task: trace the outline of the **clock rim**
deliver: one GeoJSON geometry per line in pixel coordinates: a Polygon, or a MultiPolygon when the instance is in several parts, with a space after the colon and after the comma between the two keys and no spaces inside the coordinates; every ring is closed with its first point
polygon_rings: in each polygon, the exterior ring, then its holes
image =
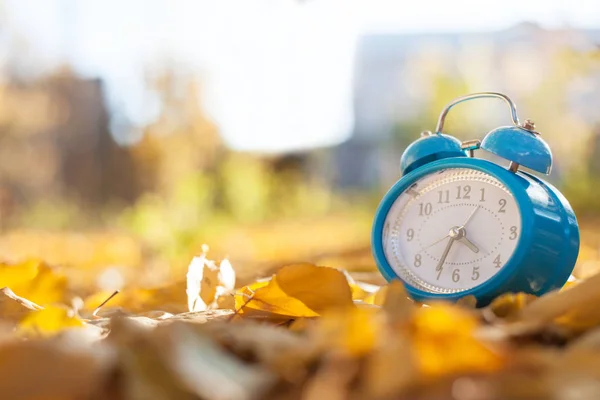
{"type": "Polygon", "coordinates": [[[487,160],[461,157],[434,161],[412,171],[402,177],[390,188],[381,201],[376,211],[371,236],[372,251],[377,267],[387,281],[400,280],[404,285],[409,295],[418,301],[429,300],[455,300],[467,296],[472,295],[478,299],[487,297],[491,294],[499,292],[519,274],[519,266],[527,255],[527,250],[532,242],[534,222],[533,218],[534,208],[525,188],[516,179],[518,175],[498,165],[487,160]],[[488,280],[476,286],[466,290],[453,293],[433,293],[417,288],[396,274],[385,256],[382,238],[384,224],[389,211],[397,198],[417,180],[425,176],[446,168],[468,168],[486,173],[498,179],[512,194],[519,209],[521,224],[521,233],[514,251],[501,270],[488,280]]]}

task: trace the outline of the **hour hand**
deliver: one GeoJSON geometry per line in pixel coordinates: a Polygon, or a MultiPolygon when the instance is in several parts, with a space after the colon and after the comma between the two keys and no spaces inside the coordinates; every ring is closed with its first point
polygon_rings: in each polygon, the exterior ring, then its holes
{"type": "Polygon", "coordinates": [[[466,246],[472,251],[475,253],[477,253],[479,252],[479,248],[465,236],[464,236],[461,238],[456,240],[458,241],[466,246]]]}
{"type": "MultiPolygon", "coordinates": [[[[438,263],[436,267],[436,271],[441,271],[443,267],[444,263],[453,244],[455,240],[452,236],[450,238],[438,263]]],[[[439,279],[439,274],[438,277],[439,279]]]]}

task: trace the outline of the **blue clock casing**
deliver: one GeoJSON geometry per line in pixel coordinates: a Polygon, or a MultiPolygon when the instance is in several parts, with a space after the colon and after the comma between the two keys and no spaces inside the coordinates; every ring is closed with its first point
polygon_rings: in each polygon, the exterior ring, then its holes
{"type": "Polygon", "coordinates": [[[552,155],[549,147],[534,130],[534,124],[528,120],[523,124],[518,123],[515,106],[509,98],[499,93],[485,92],[473,94],[456,99],[447,106],[442,113],[435,133],[428,133],[407,147],[401,159],[400,167],[403,175],[384,196],[375,214],[372,232],[372,250],[377,266],[386,280],[402,279],[394,270],[384,252],[383,233],[386,217],[397,198],[419,179],[446,169],[465,168],[483,172],[493,176],[511,192],[519,208],[521,221],[521,233],[514,251],[498,273],[479,285],[466,290],[453,293],[430,292],[404,281],[408,294],[417,301],[425,302],[436,299],[455,301],[465,296],[472,295],[476,298],[478,306],[485,306],[498,296],[508,292],[522,292],[539,295],[562,287],[571,275],[577,259],[580,243],[577,219],[568,201],[554,186],[532,174],[519,169],[520,165],[543,174],[551,173],[552,155]],[[494,97],[504,99],[511,108],[514,126],[497,128],[486,135],[483,141],[471,141],[462,143],[451,136],[441,133],[445,116],[452,106],[464,101],[484,97],[494,97]],[[474,158],[473,153],[478,147],[510,161],[508,168],[490,161],[474,158]]]}

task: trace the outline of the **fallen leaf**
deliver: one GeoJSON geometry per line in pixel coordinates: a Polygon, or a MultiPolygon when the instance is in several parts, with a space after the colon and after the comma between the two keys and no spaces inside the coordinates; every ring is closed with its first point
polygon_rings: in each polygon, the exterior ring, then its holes
{"type": "Polygon", "coordinates": [[[310,264],[296,264],[281,268],[266,285],[254,289],[250,288],[241,288],[241,299],[235,302],[241,305],[240,314],[250,315],[253,310],[288,317],[315,317],[328,310],[354,307],[351,289],[344,274],[338,270],[326,267],[321,267],[310,264]]]}
{"type": "Polygon", "coordinates": [[[519,319],[521,310],[526,306],[537,299],[536,296],[524,293],[505,293],[493,300],[483,311],[484,316],[489,322],[498,318],[509,320],[514,320],[519,319]]]}
{"type": "Polygon", "coordinates": [[[378,308],[374,309],[357,308],[342,310],[337,310],[324,314],[317,324],[313,327],[312,331],[314,339],[321,345],[323,349],[342,353],[354,357],[359,357],[368,353],[375,347],[380,339],[384,337],[381,333],[384,329],[384,316],[380,313],[378,308]]]}
{"type": "Polygon", "coordinates": [[[44,335],[53,334],[65,329],[83,327],[84,323],[80,318],[75,315],[73,311],[65,307],[50,305],[41,310],[30,313],[23,318],[19,324],[19,331],[26,334],[40,334],[44,335]]]}
{"type": "Polygon", "coordinates": [[[537,299],[526,306],[519,312],[519,318],[524,321],[541,324],[548,323],[554,320],[558,325],[566,327],[575,332],[580,332],[590,327],[600,324],[600,307],[597,306],[600,302],[600,290],[598,290],[600,283],[600,273],[589,278],[566,290],[551,292],[537,299]]]}
{"type": "Polygon", "coordinates": [[[378,292],[375,302],[375,304],[381,304],[383,309],[386,313],[392,324],[402,323],[406,321],[411,317],[413,312],[416,308],[414,302],[409,297],[402,282],[395,280],[383,288],[383,291],[378,292]]]}
{"type": "Polygon", "coordinates": [[[66,276],[53,267],[43,262],[35,260],[29,260],[18,264],[0,264],[0,287],[8,287],[19,296],[23,297],[41,306],[48,304],[56,303],[69,304],[71,296],[67,290],[68,282],[66,276]]]}
{"type": "Polygon", "coordinates": [[[352,382],[356,377],[360,369],[357,360],[349,359],[339,355],[335,355],[326,359],[317,372],[315,377],[306,384],[302,391],[302,400],[319,400],[323,399],[334,400],[345,400],[351,398],[352,382]]]}
{"type": "Polygon", "coordinates": [[[394,332],[394,334],[387,335],[380,341],[379,345],[366,357],[365,361],[361,391],[361,398],[393,398],[407,389],[410,385],[418,383],[419,375],[414,351],[410,340],[406,333],[398,332],[394,332]]]}
{"type": "Polygon", "coordinates": [[[9,288],[4,288],[0,289],[0,320],[7,322],[16,323],[22,319],[31,312],[41,310],[42,307],[28,300],[18,296],[9,288]]]}
{"type": "Polygon", "coordinates": [[[0,345],[0,391],[2,399],[12,400],[53,399],[69,400],[94,398],[101,392],[113,360],[107,348],[101,344],[93,347],[77,347],[76,351],[56,341],[42,340],[30,340],[26,341],[17,341],[0,345]]]}
{"type": "Polygon", "coordinates": [[[228,303],[221,300],[222,297],[230,295],[234,289],[236,276],[233,268],[230,262],[226,259],[222,260],[218,268],[214,261],[207,259],[208,246],[204,245],[202,254],[193,258],[188,268],[187,277],[187,285],[186,292],[188,300],[188,311],[203,311],[209,308],[214,309],[228,306],[233,307],[234,305],[233,301],[228,303]]]}
{"type": "Polygon", "coordinates": [[[420,308],[416,311],[411,324],[411,333],[415,351],[417,355],[417,363],[421,372],[426,376],[435,377],[457,373],[480,372],[487,372],[498,370],[503,364],[504,358],[498,349],[494,349],[491,344],[485,344],[474,336],[479,325],[478,320],[468,311],[443,303],[431,303],[430,307],[420,308]]]}
{"type": "Polygon", "coordinates": [[[201,291],[202,281],[204,276],[205,256],[203,253],[201,256],[194,257],[188,267],[187,278],[187,284],[186,291],[188,303],[188,309],[190,312],[203,311],[207,309],[207,306],[200,295],[201,291]]]}

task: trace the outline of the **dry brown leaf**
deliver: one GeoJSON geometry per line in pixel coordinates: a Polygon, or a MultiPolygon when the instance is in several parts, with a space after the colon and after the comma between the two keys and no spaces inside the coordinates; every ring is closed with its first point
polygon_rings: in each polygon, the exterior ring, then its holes
{"type": "Polygon", "coordinates": [[[530,323],[537,323],[542,324],[554,321],[559,325],[566,327],[575,332],[580,332],[594,326],[600,325],[600,307],[597,306],[600,302],[600,290],[598,290],[600,283],[600,273],[587,279],[568,289],[561,291],[555,291],[545,295],[532,302],[523,308],[519,314],[519,318],[530,323]]]}
{"type": "Polygon", "coordinates": [[[18,296],[9,288],[4,288],[0,289],[0,318],[3,322],[16,323],[22,319],[31,312],[41,310],[42,307],[28,300],[18,296]]]}
{"type": "Polygon", "coordinates": [[[203,325],[198,325],[197,328],[201,333],[210,335],[213,339],[226,347],[235,354],[255,360],[288,382],[300,382],[306,377],[313,362],[321,355],[315,341],[311,341],[307,335],[297,335],[284,328],[267,324],[258,323],[250,320],[235,324],[234,329],[230,323],[217,322],[203,325]]]}
{"type": "Polygon", "coordinates": [[[19,400],[44,399],[67,399],[71,400],[89,398],[101,392],[101,386],[105,384],[107,375],[112,364],[112,359],[104,346],[87,347],[77,346],[75,351],[54,341],[45,341],[29,340],[0,344],[0,395],[2,399],[19,400]]]}
{"type": "Polygon", "coordinates": [[[391,335],[386,335],[379,345],[367,357],[365,361],[361,391],[362,398],[393,398],[403,391],[412,384],[417,383],[419,376],[414,352],[408,336],[401,332],[395,332],[391,335]]]}
{"type": "Polygon", "coordinates": [[[395,280],[383,288],[377,295],[375,304],[381,304],[383,309],[388,316],[392,324],[402,323],[409,319],[416,307],[414,302],[410,299],[402,282],[395,280]]]}
{"type": "Polygon", "coordinates": [[[188,311],[203,311],[210,308],[211,309],[226,307],[234,308],[234,306],[231,294],[234,290],[236,277],[235,272],[230,262],[226,259],[222,260],[218,268],[214,261],[207,259],[208,246],[204,245],[202,254],[193,258],[188,268],[186,293],[188,300],[188,311]]]}
{"type": "Polygon", "coordinates": [[[154,329],[147,329],[125,317],[114,321],[114,328],[109,340],[120,349],[121,363],[125,379],[125,398],[162,400],[207,398],[251,400],[256,398],[269,389],[274,381],[274,375],[261,366],[248,365],[224,350],[211,337],[201,330],[194,330],[182,323],[176,323],[160,326],[154,329]]]}
{"type": "Polygon", "coordinates": [[[302,400],[319,400],[323,399],[332,400],[345,400],[350,398],[350,393],[352,389],[351,384],[356,377],[359,371],[359,365],[356,359],[348,359],[340,355],[333,355],[326,359],[317,372],[316,376],[305,385],[301,397],[302,400]]]}

